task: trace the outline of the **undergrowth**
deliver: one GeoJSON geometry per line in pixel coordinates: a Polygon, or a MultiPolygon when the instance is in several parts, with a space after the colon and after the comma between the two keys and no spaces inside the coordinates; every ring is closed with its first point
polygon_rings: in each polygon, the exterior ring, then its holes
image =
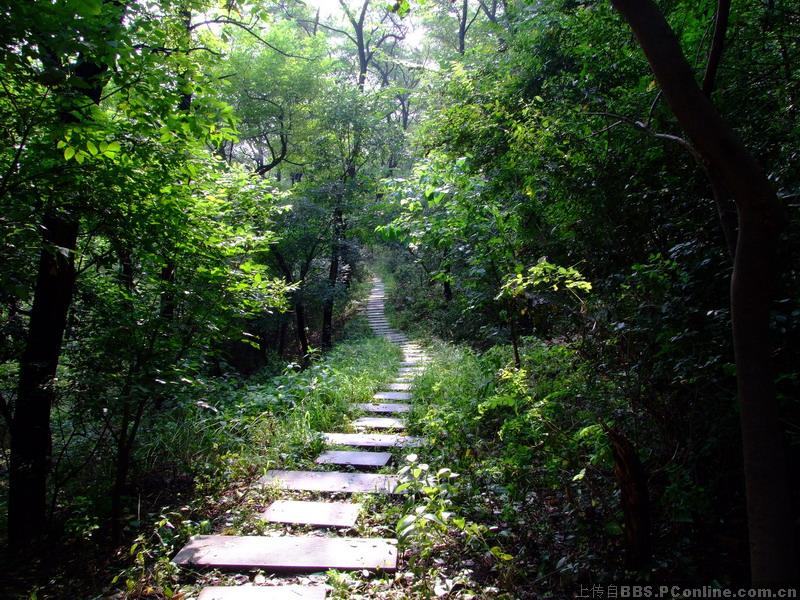
{"type": "Polygon", "coordinates": [[[254,498],[272,493],[269,489],[259,491],[251,484],[270,468],[297,468],[308,464],[323,448],[320,432],[342,429],[351,414],[351,403],[368,401],[381,383],[389,380],[396,370],[401,356],[397,347],[385,340],[365,335],[366,325],[357,319],[351,326],[350,335],[325,356],[303,371],[291,364],[281,375],[250,378],[244,386],[237,387],[228,382],[219,382],[190,408],[178,424],[165,423],[163,428],[152,433],[148,450],[154,457],[176,452],[174,442],[179,436],[181,459],[192,472],[195,484],[192,496],[181,506],[164,506],[157,512],[140,517],[153,523],[151,530],[138,536],[128,551],[130,564],[113,579],[112,587],[123,591],[126,598],[155,597],[172,598],[184,593],[187,588],[180,585],[178,569],[168,561],[192,534],[228,532],[250,519],[254,498]]]}

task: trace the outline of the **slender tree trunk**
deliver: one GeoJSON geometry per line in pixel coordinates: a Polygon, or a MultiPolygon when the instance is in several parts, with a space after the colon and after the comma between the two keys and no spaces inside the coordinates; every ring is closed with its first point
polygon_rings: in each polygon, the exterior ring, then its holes
{"type": "Polygon", "coordinates": [[[301,355],[302,360],[305,364],[309,351],[309,344],[306,329],[306,320],[305,307],[301,299],[295,299],[295,308],[296,334],[301,355]]]}
{"type": "Polygon", "coordinates": [[[649,497],[646,473],[634,446],[621,432],[603,426],[610,442],[614,463],[614,471],[620,492],[620,501],[625,520],[625,534],[628,553],[627,560],[630,567],[634,569],[641,568],[651,556],[651,522],[649,497]]]}
{"type": "Polygon", "coordinates": [[[784,217],[781,205],[764,172],[733,130],[723,119],[699,86],[674,34],[653,0],[612,0],[613,4],[630,25],[642,48],[673,112],[699,153],[733,196],[738,212],[738,232],[731,288],[731,318],[736,365],[744,459],[752,581],[754,585],[787,584],[797,581],[797,557],[794,541],[795,530],[783,440],[771,366],[769,315],[776,275],[775,255],[777,239],[784,217]]]}
{"type": "Polygon", "coordinates": [[[363,25],[356,28],[357,51],[359,72],[358,75],[358,87],[360,91],[364,90],[365,83],[369,64],[363,31],[363,25]]]}
{"type": "Polygon", "coordinates": [[[175,296],[173,286],[175,278],[176,268],[174,262],[168,261],[166,265],[162,268],[160,276],[162,282],[166,283],[166,289],[161,293],[160,302],[160,316],[164,319],[169,321],[173,319],[175,311],[175,296]]]}
{"type": "Polygon", "coordinates": [[[467,31],[469,15],[469,4],[468,0],[462,0],[462,5],[459,17],[459,25],[457,45],[457,52],[462,55],[465,53],[465,40],[467,31]]]}
{"type": "Polygon", "coordinates": [[[119,544],[122,534],[123,494],[127,478],[130,455],[130,450],[127,443],[127,432],[130,425],[130,412],[129,399],[126,398],[120,429],[117,439],[117,448],[115,460],[115,470],[111,493],[111,513],[110,517],[111,533],[111,541],[113,545],[119,544]]]}
{"type": "Polygon", "coordinates": [[[339,251],[338,244],[334,241],[331,252],[330,266],[328,284],[328,293],[323,306],[323,319],[321,337],[321,344],[324,349],[330,349],[332,345],[333,316],[335,300],[336,284],[338,279],[339,267],[339,251]]]}
{"type": "Polygon", "coordinates": [[[283,318],[279,328],[278,343],[278,355],[282,358],[285,354],[287,342],[287,336],[289,323],[283,318]]]}
{"type": "Polygon", "coordinates": [[[330,349],[332,346],[333,316],[335,301],[336,286],[338,282],[341,250],[341,239],[343,228],[343,214],[341,206],[341,199],[338,205],[334,208],[333,221],[330,265],[328,281],[328,294],[323,305],[323,320],[321,336],[321,344],[324,349],[330,349]]]}
{"type": "Polygon", "coordinates": [[[446,304],[448,304],[452,301],[453,297],[452,288],[451,284],[448,280],[444,280],[442,286],[443,284],[443,293],[446,304]]]}
{"type": "Polygon", "coordinates": [[[50,464],[51,452],[50,414],[55,395],[54,383],[75,282],[74,252],[78,235],[78,224],[51,214],[43,219],[43,236],[33,303],[25,351],[20,361],[18,392],[12,424],[8,515],[9,543],[15,547],[21,547],[41,536],[45,529],[46,519],[46,482],[50,464]]]}

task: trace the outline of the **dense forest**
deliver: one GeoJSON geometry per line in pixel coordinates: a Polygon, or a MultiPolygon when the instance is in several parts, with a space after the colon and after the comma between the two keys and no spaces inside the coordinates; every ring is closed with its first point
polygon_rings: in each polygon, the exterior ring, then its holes
{"type": "Polygon", "coordinates": [[[332,598],[613,598],[623,585],[679,586],[659,597],[681,597],[680,588],[792,590],[800,577],[800,5],[790,0],[224,0],[0,0],[0,595],[4,598],[197,598],[202,586],[313,582],[332,598]],[[363,309],[377,311],[376,280],[385,283],[387,320],[426,350],[426,367],[392,389],[410,389],[409,432],[428,442],[417,450],[391,450],[405,493],[361,499],[365,516],[351,534],[395,538],[401,560],[396,572],[322,569],[301,577],[260,569],[185,569],[172,558],[194,534],[286,535],[256,516],[279,492],[252,487],[269,469],[311,466],[332,427],[352,431],[353,403],[369,400],[405,363],[394,341],[370,329],[363,309]]]}

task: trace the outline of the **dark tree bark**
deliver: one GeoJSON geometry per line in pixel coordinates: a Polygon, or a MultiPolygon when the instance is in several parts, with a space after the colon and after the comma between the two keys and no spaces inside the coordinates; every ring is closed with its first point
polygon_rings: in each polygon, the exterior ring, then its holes
{"type": "Polygon", "coordinates": [[[323,305],[323,319],[321,337],[321,346],[326,350],[332,348],[333,316],[335,301],[336,286],[338,282],[341,251],[341,239],[343,227],[343,214],[340,202],[334,210],[333,219],[333,237],[331,245],[331,255],[328,282],[328,294],[323,305]]]}
{"type": "MultiPolygon", "coordinates": [[[[45,532],[47,517],[47,479],[50,468],[52,440],[50,426],[50,413],[55,397],[54,380],[61,354],[61,347],[75,284],[74,253],[79,232],[78,219],[52,207],[45,212],[42,222],[42,242],[25,350],[19,364],[18,390],[11,430],[8,522],[9,544],[15,548],[23,548],[35,542],[45,532]]],[[[59,117],[63,124],[79,123],[84,110],[75,104],[77,98],[88,99],[95,104],[99,103],[109,76],[109,65],[81,54],[73,65],[63,66],[49,49],[47,36],[37,32],[43,62],[64,71],[66,85],[59,117]]],[[[110,21],[107,36],[112,39],[112,30],[121,23],[124,6],[119,4],[119,21],[110,21]]]]}
{"type": "Polygon", "coordinates": [[[662,89],[669,106],[699,154],[733,197],[738,211],[738,233],[731,287],[731,315],[743,445],[752,584],[787,584],[797,580],[797,562],[794,541],[793,512],[789,490],[783,437],[770,362],[769,315],[776,276],[775,260],[777,239],[784,220],[783,210],[763,170],[729,125],[723,119],[698,84],[675,35],[653,0],[611,0],[632,28],[662,89]]]}
{"type": "Polygon", "coordinates": [[[715,86],[716,76],[721,62],[728,25],[729,16],[731,7],[731,0],[719,0],[715,16],[715,22],[712,43],[707,62],[702,88],[705,95],[710,98],[715,86]]]}
{"type": "Polygon", "coordinates": [[[610,442],[614,463],[614,472],[620,492],[620,501],[625,520],[625,534],[629,566],[634,569],[641,568],[651,556],[651,522],[649,497],[646,473],[633,444],[619,431],[604,427],[610,442]]]}
{"type": "Polygon", "coordinates": [[[477,18],[480,13],[485,8],[480,5],[474,14],[470,19],[470,11],[469,0],[461,0],[461,6],[457,10],[458,22],[457,43],[456,47],[458,54],[464,55],[466,48],[466,36],[470,28],[477,18]]]}
{"type": "Polygon", "coordinates": [[[307,328],[305,309],[304,303],[300,299],[295,299],[294,306],[295,310],[296,334],[301,355],[301,359],[304,364],[307,359],[309,351],[309,345],[306,328],[307,328]]]}
{"type": "Polygon", "coordinates": [[[8,518],[9,542],[14,547],[24,546],[40,537],[45,530],[46,520],[46,482],[50,466],[51,450],[50,411],[55,398],[54,380],[61,353],[61,346],[73,294],[75,279],[74,255],[78,234],[78,224],[61,216],[49,215],[43,219],[43,246],[40,253],[36,284],[25,351],[19,363],[20,370],[17,399],[12,423],[8,518]]]}
{"type": "Polygon", "coordinates": [[[160,276],[162,282],[166,285],[166,289],[161,293],[160,302],[160,316],[164,319],[169,321],[173,319],[175,312],[175,295],[173,285],[175,280],[176,268],[174,262],[169,261],[162,268],[160,276]]]}
{"type": "Polygon", "coordinates": [[[287,342],[288,327],[289,323],[284,319],[282,319],[279,329],[278,340],[278,346],[277,350],[279,357],[283,357],[285,354],[287,342]]]}
{"type": "Polygon", "coordinates": [[[449,280],[445,279],[442,284],[443,286],[443,292],[445,303],[448,304],[452,301],[453,297],[452,288],[451,284],[449,280]]]}
{"type": "MultiPolygon", "coordinates": [[[[293,295],[293,303],[294,307],[296,335],[299,349],[301,354],[301,362],[305,365],[309,351],[309,345],[306,328],[307,327],[305,309],[303,301],[299,291],[295,291],[293,295]]],[[[272,254],[278,267],[281,272],[286,283],[292,285],[295,281],[292,268],[281,253],[273,247],[272,254]]],[[[302,268],[299,279],[300,283],[304,280],[314,256],[313,248],[302,268]]]]}

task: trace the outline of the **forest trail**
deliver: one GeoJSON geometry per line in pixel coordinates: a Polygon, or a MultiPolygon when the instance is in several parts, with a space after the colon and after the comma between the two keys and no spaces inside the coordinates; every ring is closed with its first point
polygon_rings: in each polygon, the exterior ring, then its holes
{"type": "MultiPolygon", "coordinates": [[[[310,535],[199,535],[192,537],[172,560],[179,566],[197,569],[260,569],[272,573],[297,573],[330,570],[365,570],[391,572],[397,570],[397,539],[371,537],[363,538],[346,536],[347,530],[354,527],[362,509],[360,503],[332,501],[330,495],[346,493],[393,494],[399,483],[397,476],[378,473],[322,470],[327,466],[364,469],[385,467],[393,457],[386,449],[420,446],[423,440],[398,433],[406,429],[403,414],[410,411],[412,379],[423,370],[428,357],[419,346],[409,341],[404,334],[391,328],[384,314],[385,285],[376,278],[367,303],[366,313],[372,331],[399,345],[403,352],[403,359],[396,379],[374,394],[372,403],[357,404],[355,408],[367,414],[351,422],[357,433],[323,432],[327,449],[314,460],[322,469],[309,471],[272,470],[256,482],[257,486],[271,486],[287,492],[319,492],[323,501],[279,499],[272,503],[259,517],[270,522],[288,525],[306,525],[318,528],[310,535]],[[392,433],[373,433],[374,429],[392,433]]],[[[202,590],[197,600],[243,600],[323,599],[328,594],[324,585],[276,585],[255,586],[210,586],[202,590]]]]}

